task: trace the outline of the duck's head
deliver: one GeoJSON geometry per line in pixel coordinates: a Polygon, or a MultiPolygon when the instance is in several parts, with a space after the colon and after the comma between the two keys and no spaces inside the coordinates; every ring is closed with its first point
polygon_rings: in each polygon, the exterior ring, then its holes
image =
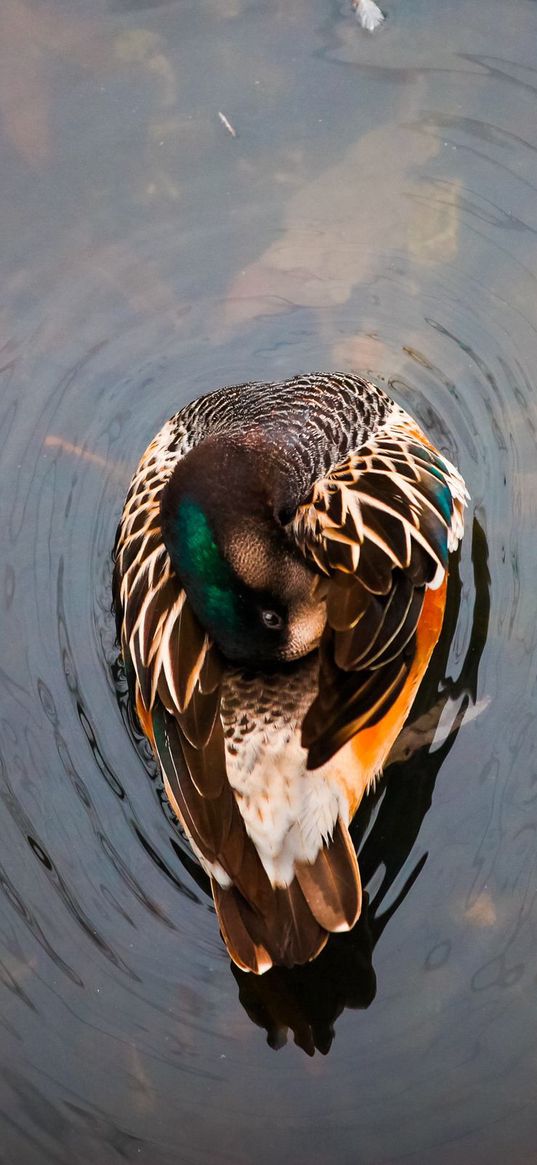
{"type": "Polygon", "coordinates": [[[195,613],[227,659],[251,666],[295,660],[317,647],[326,619],[322,579],[309,568],[284,528],[290,512],[288,483],[275,449],[268,448],[255,437],[232,440],[218,436],[205,439],[180,461],[163,493],[161,505],[162,535],[170,557],[195,613]]]}

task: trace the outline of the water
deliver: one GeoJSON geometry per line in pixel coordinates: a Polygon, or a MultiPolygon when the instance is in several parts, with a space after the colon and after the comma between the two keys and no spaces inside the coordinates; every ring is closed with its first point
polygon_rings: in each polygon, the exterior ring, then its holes
{"type": "Polygon", "coordinates": [[[536,893],[537,889],[535,541],[537,302],[536,3],[492,0],[392,0],[380,35],[361,34],[345,0],[94,0],[3,0],[0,50],[2,295],[0,424],[2,559],[0,898],[0,1162],[4,1165],[107,1165],[129,1160],[154,1165],[395,1165],[484,1165],[535,1160],[536,893]],[[258,981],[231,971],[202,878],[184,851],[144,744],[129,730],[110,612],[110,552],[120,507],[139,454],[165,418],[189,398],[220,384],[328,367],[369,369],[384,380],[463,472],[473,497],[460,563],[453,575],[445,636],[388,780],[356,824],[370,901],[357,933],[335,940],[313,968],[258,981]]]}

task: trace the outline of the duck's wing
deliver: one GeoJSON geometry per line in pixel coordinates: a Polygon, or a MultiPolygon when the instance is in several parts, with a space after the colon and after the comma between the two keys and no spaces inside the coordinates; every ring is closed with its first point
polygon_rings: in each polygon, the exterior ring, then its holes
{"type": "MultiPolygon", "coordinates": [[[[125,505],[115,549],[114,595],[119,637],[132,699],[141,725],[151,743],[162,770],[167,795],[201,864],[210,876],[221,929],[232,958],[240,967],[260,973],[276,962],[290,965],[310,960],[324,946],[332,917],[318,919],[310,908],[296,876],[289,886],[273,887],[246,828],[228,778],[223,724],[219,709],[223,660],[195,616],[162,542],[158,482],[146,474],[133,487],[125,505]]],[[[348,902],[341,904],[337,886],[326,898],[338,925],[344,925],[349,909],[348,902]]],[[[342,870],[355,859],[352,849],[347,853],[343,837],[337,853],[342,870]]],[[[316,861],[323,878],[323,846],[316,861]]]]}
{"type": "MultiPolygon", "coordinates": [[[[320,649],[319,691],[303,722],[303,744],[308,750],[308,766],[312,769],[326,762],[353,736],[383,721],[397,702],[408,710],[409,702],[401,699],[407,685],[414,682],[419,624],[428,608],[427,623],[439,630],[437,619],[431,620],[425,592],[440,588],[446,574],[449,552],[455,548],[463,533],[463,513],[468,495],[459,472],[431,446],[416,425],[404,414],[380,431],[366,445],[340,462],[316,483],[297,511],[290,530],[305,555],[328,578],[327,623],[320,649]]],[[[421,643],[420,651],[427,660],[433,645],[421,643]]]]}
{"type": "Polygon", "coordinates": [[[115,563],[113,587],[118,633],[132,696],[143,728],[152,740],[151,715],[158,701],[182,723],[187,741],[190,735],[206,742],[211,739],[218,706],[218,653],[194,616],[162,540],[160,516],[160,495],[162,486],[157,474],[140,472],[134,481],[123,511],[114,550],[115,563]]]}

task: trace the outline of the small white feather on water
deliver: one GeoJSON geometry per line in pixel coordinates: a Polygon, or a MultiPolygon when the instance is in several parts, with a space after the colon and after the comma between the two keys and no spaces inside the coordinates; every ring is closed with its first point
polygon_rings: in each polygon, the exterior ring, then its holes
{"type": "MultiPolygon", "coordinates": [[[[221,122],[224,127],[233,138],[237,138],[237,132],[224,113],[218,110],[218,116],[221,122]]],[[[369,0],[366,1],[369,3],[369,0]]],[[[359,1],[362,2],[362,0],[359,1]]]]}
{"type": "Polygon", "coordinates": [[[383,22],[384,16],[374,0],[353,0],[353,5],[362,26],[365,30],[372,32],[383,22]]]}

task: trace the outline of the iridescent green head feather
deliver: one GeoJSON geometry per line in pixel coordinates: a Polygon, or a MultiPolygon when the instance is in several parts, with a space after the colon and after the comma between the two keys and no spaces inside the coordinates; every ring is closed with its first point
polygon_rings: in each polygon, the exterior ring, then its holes
{"type": "Polygon", "coordinates": [[[179,503],[172,527],[180,572],[185,584],[197,590],[202,622],[226,626],[232,630],[237,627],[239,621],[237,584],[229,565],[219,550],[207,518],[199,504],[187,495],[179,503]]]}

